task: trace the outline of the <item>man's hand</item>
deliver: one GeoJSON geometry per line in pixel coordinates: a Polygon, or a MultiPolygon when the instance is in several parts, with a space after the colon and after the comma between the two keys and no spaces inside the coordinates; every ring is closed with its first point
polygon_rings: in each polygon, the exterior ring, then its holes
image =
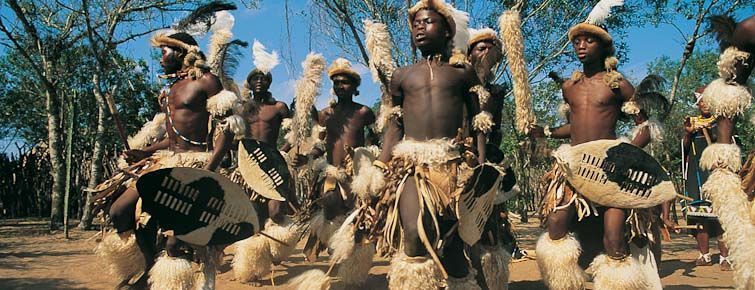
{"type": "Polygon", "coordinates": [[[662,218],[663,225],[669,230],[672,231],[677,234],[681,233],[681,230],[677,228],[678,226],[679,225],[672,220],[667,217],[663,217],[665,218],[662,218]]]}
{"type": "Polygon", "coordinates": [[[308,161],[308,157],[304,155],[298,154],[294,154],[294,157],[291,162],[292,162],[292,167],[298,167],[303,165],[307,163],[308,161]]]}
{"type": "Polygon", "coordinates": [[[691,120],[688,116],[686,119],[685,117],[684,128],[685,132],[686,132],[689,134],[694,133],[692,132],[696,131],[696,128],[693,127],[691,123],[691,120]]]}
{"type": "Polygon", "coordinates": [[[538,125],[532,125],[534,126],[530,128],[528,132],[528,136],[533,139],[542,138],[544,138],[545,137],[544,128],[538,125]]]}
{"type": "Polygon", "coordinates": [[[131,150],[127,150],[122,153],[122,157],[124,158],[126,162],[130,164],[138,162],[150,156],[152,154],[142,150],[133,149],[131,150]]]}

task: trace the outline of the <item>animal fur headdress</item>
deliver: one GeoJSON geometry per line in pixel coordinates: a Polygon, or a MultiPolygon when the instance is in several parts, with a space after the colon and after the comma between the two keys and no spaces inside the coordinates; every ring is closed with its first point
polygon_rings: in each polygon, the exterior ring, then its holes
{"type": "Polygon", "coordinates": [[[469,33],[470,37],[467,43],[470,48],[480,41],[498,41],[498,35],[496,31],[487,27],[482,28],[478,29],[469,28],[469,33]]]}
{"type": "Polygon", "coordinates": [[[356,84],[360,85],[361,81],[361,77],[352,67],[351,62],[343,58],[337,58],[331,65],[328,69],[328,75],[331,80],[334,76],[343,74],[348,76],[355,80],[356,84]]]}
{"type": "Polygon", "coordinates": [[[171,29],[159,31],[151,39],[151,45],[155,47],[167,46],[180,49],[186,53],[183,63],[183,67],[188,73],[191,78],[195,79],[201,77],[203,73],[209,70],[205,56],[200,50],[196,41],[192,35],[201,35],[207,32],[217,20],[215,14],[216,12],[236,9],[236,5],[220,1],[215,1],[198,7],[183,19],[173,25],[171,29]]]}
{"type": "Polygon", "coordinates": [[[409,20],[413,19],[417,12],[424,9],[429,9],[437,12],[444,17],[449,26],[449,32],[452,39],[451,43],[452,51],[452,57],[449,62],[453,64],[460,64],[466,61],[466,54],[468,47],[469,31],[468,33],[469,13],[458,10],[444,0],[419,0],[416,4],[409,9],[409,20]]]}
{"type": "Polygon", "coordinates": [[[613,44],[613,40],[611,36],[608,32],[604,24],[606,19],[610,16],[611,8],[616,6],[620,6],[624,4],[624,0],[602,0],[596,4],[596,5],[588,16],[585,22],[580,23],[570,28],[568,35],[569,42],[575,37],[582,34],[588,34],[596,36],[604,42],[610,47],[609,51],[609,55],[613,55],[615,51],[613,44]]]}

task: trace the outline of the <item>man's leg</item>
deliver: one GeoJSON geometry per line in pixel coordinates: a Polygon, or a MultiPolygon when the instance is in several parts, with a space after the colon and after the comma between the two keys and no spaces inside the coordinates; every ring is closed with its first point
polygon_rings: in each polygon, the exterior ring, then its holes
{"type": "Polygon", "coordinates": [[[440,277],[438,269],[433,260],[427,256],[427,253],[420,239],[418,229],[417,220],[420,214],[418,194],[414,180],[410,176],[407,180],[400,197],[398,211],[403,233],[402,247],[392,261],[388,275],[390,289],[423,289],[434,290],[439,287],[440,277]]]}
{"type": "Polygon", "coordinates": [[[603,222],[604,230],[603,243],[605,250],[605,254],[600,255],[595,258],[590,266],[594,273],[594,289],[614,289],[618,290],[633,289],[651,289],[660,288],[660,281],[657,270],[647,271],[639,261],[631,255],[625,237],[625,225],[626,215],[625,210],[616,208],[608,208],[603,214],[603,222]]]}
{"type": "Polygon", "coordinates": [[[698,258],[695,262],[695,266],[708,266],[712,264],[711,257],[709,250],[709,241],[710,237],[709,232],[709,227],[707,223],[703,222],[697,224],[703,228],[695,230],[695,237],[700,254],[698,258]]]}
{"type": "Polygon", "coordinates": [[[108,233],[96,248],[95,252],[100,259],[107,265],[111,274],[119,281],[120,285],[125,285],[136,275],[144,271],[151,263],[153,256],[141,250],[139,245],[141,244],[134,232],[135,226],[135,209],[139,196],[135,189],[129,188],[112,204],[109,213],[115,230],[108,233]]]}
{"type": "Polygon", "coordinates": [[[580,243],[576,239],[573,234],[569,234],[568,230],[576,212],[574,205],[570,205],[552,212],[548,215],[546,223],[547,231],[541,235],[536,245],[536,251],[538,266],[544,282],[550,289],[583,289],[586,279],[585,274],[579,266],[578,261],[581,251],[580,243]]]}

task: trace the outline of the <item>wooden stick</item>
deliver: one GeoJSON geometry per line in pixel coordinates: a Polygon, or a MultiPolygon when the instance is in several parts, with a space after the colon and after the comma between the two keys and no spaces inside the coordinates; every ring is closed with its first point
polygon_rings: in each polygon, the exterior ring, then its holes
{"type": "Polygon", "coordinates": [[[257,233],[259,234],[270,239],[283,245],[287,247],[290,247],[290,245],[271,236],[261,231],[257,233]]]}
{"type": "Polygon", "coordinates": [[[128,143],[128,139],[122,122],[121,123],[120,115],[116,108],[115,101],[111,94],[108,91],[105,95],[105,100],[111,114],[116,124],[118,130],[119,136],[124,145],[127,151],[131,149],[128,143]]]}

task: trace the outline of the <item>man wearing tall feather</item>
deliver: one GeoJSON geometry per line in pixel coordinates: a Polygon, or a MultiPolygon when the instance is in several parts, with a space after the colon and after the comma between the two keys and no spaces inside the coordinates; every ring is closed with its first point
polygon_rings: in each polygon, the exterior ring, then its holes
{"type": "MultiPolygon", "coordinates": [[[[656,263],[649,246],[657,237],[651,233],[654,219],[652,208],[627,209],[618,203],[611,205],[594,203],[574,188],[561,167],[555,165],[553,170],[544,176],[544,183],[548,184],[543,212],[547,230],[539,239],[536,246],[538,265],[545,284],[551,289],[585,289],[586,276],[580,266],[585,267],[589,264],[594,276],[593,281],[595,289],[662,289],[656,263]]],[[[657,127],[648,121],[645,112],[635,100],[635,88],[616,70],[617,62],[613,40],[603,24],[612,7],[623,4],[623,0],[605,0],[599,2],[585,21],[574,26],[569,30],[568,35],[583,69],[561,84],[564,101],[571,110],[565,110],[568,124],[555,128],[535,126],[529,132],[531,136],[564,139],[569,138],[572,145],[563,145],[554,154],[559,162],[576,146],[605,139],[616,140],[616,123],[623,112],[632,117],[637,127],[630,143],[641,148],[649,143],[651,135],[658,136],[659,132],[650,132],[657,127]]],[[[601,192],[605,196],[619,196],[620,192],[601,192]]]]}

